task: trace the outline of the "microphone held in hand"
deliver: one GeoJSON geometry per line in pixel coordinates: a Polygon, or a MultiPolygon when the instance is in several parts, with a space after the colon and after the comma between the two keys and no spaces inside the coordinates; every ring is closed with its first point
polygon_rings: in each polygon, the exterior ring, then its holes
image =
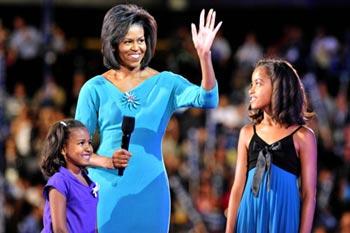
{"type": "MultiPolygon", "coordinates": [[[[123,136],[122,137],[121,148],[127,150],[128,150],[129,146],[130,138],[132,132],[133,132],[135,124],[135,118],[133,117],[127,116],[123,116],[122,127],[123,136]]],[[[118,168],[118,176],[123,176],[124,170],[126,168],[118,168]]]]}

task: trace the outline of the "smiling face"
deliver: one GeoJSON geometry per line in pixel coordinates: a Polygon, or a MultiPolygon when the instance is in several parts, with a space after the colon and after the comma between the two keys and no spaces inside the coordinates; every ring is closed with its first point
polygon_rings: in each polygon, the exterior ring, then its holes
{"type": "Polygon", "coordinates": [[[252,81],[251,86],[249,90],[250,104],[251,109],[259,109],[266,110],[271,107],[272,87],[272,83],[271,78],[267,75],[266,70],[266,68],[260,67],[253,72],[252,77],[252,81]]]}
{"type": "Polygon", "coordinates": [[[127,33],[123,39],[118,45],[119,57],[121,65],[131,70],[140,67],[140,64],[145,55],[146,50],[147,48],[145,39],[144,30],[142,26],[138,24],[134,24],[132,25],[131,25],[127,33]]]}
{"type": "Polygon", "coordinates": [[[89,166],[89,161],[93,151],[92,145],[92,141],[90,137],[89,133],[86,128],[73,128],[70,133],[67,142],[62,150],[62,154],[64,155],[66,162],[66,168],[74,172],[78,171],[83,167],[89,166]]]}

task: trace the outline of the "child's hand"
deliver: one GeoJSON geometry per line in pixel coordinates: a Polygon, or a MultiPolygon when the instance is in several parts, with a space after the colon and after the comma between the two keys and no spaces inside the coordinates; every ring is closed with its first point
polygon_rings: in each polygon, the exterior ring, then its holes
{"type": "Polygon", "coordinates": [[[123,168],[127,167],[128,163],[129,160],[131,156],[130,152],[124,149],[117,149],[112,156],[112,161],[114,168],[118,169],[119,168],[123,168]]]}

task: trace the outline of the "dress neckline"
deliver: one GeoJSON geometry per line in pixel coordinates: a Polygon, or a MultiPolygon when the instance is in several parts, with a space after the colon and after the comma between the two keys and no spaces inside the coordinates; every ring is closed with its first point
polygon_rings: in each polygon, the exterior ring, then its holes
{"type": "Polygon", "coordinates": [[[159,72],[145,79],[141,82],[130,89],[126,91],[123,91],[117,86],[107,78],[101,74],[100,77],[107,83],[108,83],[115,88],[118,92],[122,94],[126,94],[132,92],[140,88],[144,85],[151,80],[152,80],[158,76],[160,76],[164,71],[160,72],[159,72]]]}
{"type": "Polygon", "coordinates": [[[77,182],[81,185],[87,188],[91,188],[91,187],[93,183],[90,179],[83,170],[82,173],[82,174],[85,179],[86,179],[87,183],[88,184],[85,184],[81,181],[75,176],[74,176],[72,172],[68,169],[62,166],[60,168],[60,172],[61,172],[66,175],[70,177],[76,182],[77,182]]]}
{"type": "Polygon", "coordinates": [[[282,141],[290,137],[296,133],[302,126],[303,125],[298,126],[294,131],[287,135],[277,140],[272,143],[267,143],[264,139],[260,137],[256,131],[256,129],[255,125],[253,125],[254,131],[254,135],[256,135],[262,142],[268,146],[270,146],[274,144],[282,141]]]}

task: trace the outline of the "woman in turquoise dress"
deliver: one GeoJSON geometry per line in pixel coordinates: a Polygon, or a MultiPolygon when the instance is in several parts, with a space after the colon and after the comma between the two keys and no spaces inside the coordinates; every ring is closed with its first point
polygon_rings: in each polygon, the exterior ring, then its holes
{"type": "Polygon", "coordinates": [[[252,76],[251,86],[249,90],[250,103],[249,108],[249,115],[253,122],[241,128],[238,145],[238,153],[234,181],[231,192],[227,214],[227,220],[226,233],[311,233],[315,206],[317,170],[316,166],[317,162],[316,139],[312,129],[306,126],[306,120],[311,118],[314,114],[306,111],[307,104],[303,86],[295,69],[286,61],[275,59],[263,59],[257,63],[252,76]]]}
{"type": "Polygon", "coordinates": [[[126,233],[165,233],[169,231],[170,213],[170,195],[168,179],[162,155],[162,139],[169,120],[175,110],[182,107],[213,108],[218,105],[218,88],[212,64],[210,49],[215,36],[221,25],[221,22],[215,26],[215,11],[210,10],[205,18],[204,9],[200,15],[199,29],[192,23],[192,39],[198,55],[202,72],[202,79],[201,86],[194,85],[181,76],[168,71],[159,72],[147,66],[154,53],[156,42],[157,24],[153,17],[145,10],[135,5],[129,4],[121,4],[110,9],[105,15],[101,35],[104,64],[109,70],[88,80],[81,89],[78,100],[75,118],[83,122],[87,127],[92,135],[98,132],[100,144],[97,151],[90,160],[89,176],[100,186],[99,192],[100,196],[97,217],[99,233],[115,232],[126,233]],[[135,126],[130,138],[129,150],[121,149],[122,129],[122,121],[124,116],[135,117],[135,126]],[[124,168],[124,174],[120,177],[116,169],[124,168]]]}

